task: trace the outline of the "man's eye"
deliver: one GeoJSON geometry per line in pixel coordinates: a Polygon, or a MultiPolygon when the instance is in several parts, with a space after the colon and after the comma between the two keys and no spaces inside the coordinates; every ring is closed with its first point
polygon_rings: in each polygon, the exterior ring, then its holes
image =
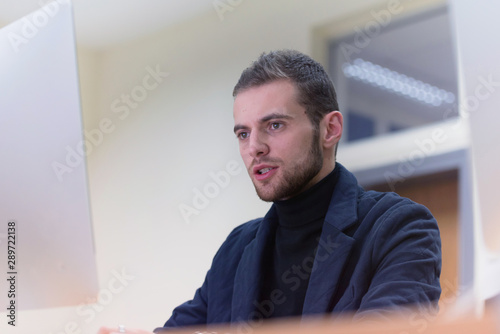
{"type": "Polygon", "coordinates": [[[237,134],[237,138],[240,139],[246,139],[248,137],[248,133],[246,132],[241,132],[237,134]]]}
{"type": "Polygon", "coordinates": [[[280,129],[283,125],[282,123],[274,122],[275,123],[271,123],[271,128],[274,130],[280,129]]]}

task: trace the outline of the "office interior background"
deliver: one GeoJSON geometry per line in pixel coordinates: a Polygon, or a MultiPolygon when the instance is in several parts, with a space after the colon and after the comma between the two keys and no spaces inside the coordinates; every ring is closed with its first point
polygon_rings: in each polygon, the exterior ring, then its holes
{"type": "MultiPolygon", "coordinates": [[[[500,5],[486,0],[469,3],[463,0],[305,1],[266,0],[144,1],[73,1],[84,128],[86,136],[101,132],[100,140],[89,141],[87,160],[95,255],[99,286],[96,301],[90,296],[79,305],[61,305],[20,311],[19,330],[42,333],[96,332],[99,326],[125,324],[130,327],[153,329],[168,319],[174,307],[191,298],[202,282],[216,251],[234,226],[265,214],[271,204],[259,201],[239,155],[237,142],[232,130],[232,90],[242,70],[263,52],[289,47],[311,55],[326,67],[335,82],[340,105],[346,121],[344,135],[336,159],[355,173],[365,188],[397,192],[429,207],[439,221],[443,245],[442,311],[482,313],[485,303],[498,293],[500,237],[499,210],[495,202],[496,188],[500,185],[497,129],[500,73],[496,58],[500,50],[495,34],[500,25],[495,16],[500,5]]],[[[34,1],[0,2],[0,28],[40,7],[43,3],[34,1]]]]}

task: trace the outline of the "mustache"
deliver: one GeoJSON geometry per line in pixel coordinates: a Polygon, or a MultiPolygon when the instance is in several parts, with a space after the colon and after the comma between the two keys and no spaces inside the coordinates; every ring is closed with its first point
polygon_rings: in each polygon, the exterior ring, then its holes
{"type": "Polygon", "coordinates": [[[274,164],[278,164],[283,163],[283,160],[276,158],[269,158],[265,157],[267,158],[258,159],[254,159],[250,165],[250,168],[248,169],[252,169],[255,166],[261,164],[267,164],[271,165],[274,164]]]}

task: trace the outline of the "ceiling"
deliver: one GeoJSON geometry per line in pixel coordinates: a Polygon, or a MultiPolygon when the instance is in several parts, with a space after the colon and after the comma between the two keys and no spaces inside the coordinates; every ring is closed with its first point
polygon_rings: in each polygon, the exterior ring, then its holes
{"type": "MultiPolygon", "coordinates": [[[[86,46],[98,48],[120,43],[146,35],[162,29],[166,27],[209,11],[215,11],[211,0],[192,0],[186,1],[176,0],[73,0],[76,30],[78,43],[86,46]]],[[[51,0],[0,0],[0,28],[40,8],[43,4],[47,4],[51,0]]],[[[61,3],[65,0],[57,0],[61,3]]]]}

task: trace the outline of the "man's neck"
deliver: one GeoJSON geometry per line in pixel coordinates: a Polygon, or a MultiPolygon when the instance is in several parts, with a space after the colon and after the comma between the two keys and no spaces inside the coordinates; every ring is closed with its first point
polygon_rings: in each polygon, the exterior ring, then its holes
{"type": "Polygon", "coordinates": [[[297,224],[305,224],[320,217],[323,217],[328,209],[333,191],[338,178],[338,173],[335,169],[318,182],[308,189],[289,199],[274,202],[279,216],[280,223],[296,225],[297,224]]]}

